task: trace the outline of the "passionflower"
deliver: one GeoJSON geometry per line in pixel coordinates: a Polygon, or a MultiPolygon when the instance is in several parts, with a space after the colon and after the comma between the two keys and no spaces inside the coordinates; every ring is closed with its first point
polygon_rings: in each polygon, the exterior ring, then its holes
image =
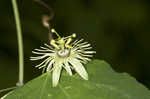
{"type": "Polygon", "coordinates": [[[74,40],[76,41],[72,42],[72,38],[76,37],[76,34],[72,34],[71,36],[65,37],[60,37],[57,32],[53,29],[52,28],[51,32],[56,34],[58,37],[57,39],[53,39],[50,41],[50,45],[46,44],[44,44],[44,46],[39,49],[35,49],[32,53],[37,55],[39,56],[30,57],[30,58],[32,61],[37,60],[44,60],[39,64],[34,67],[38,67],[39,69],[44,68],[46,72],[52,72],[52,86],[55,87],[56,87],[59,81],[62,69],[64,68],[70,76],[74,75],[72,73],[73,70],[77,72],[84,80],[88,80],[88,74],[85,69],[83,65],[87,63],[87,62],[91,60],[90,58],[94,55],[91,55],[96,52],[94,51],[90,51],[90,49],[92,49],[91,45],[87,42],[83,42],[83,39],[79,40],[74,40]]]}

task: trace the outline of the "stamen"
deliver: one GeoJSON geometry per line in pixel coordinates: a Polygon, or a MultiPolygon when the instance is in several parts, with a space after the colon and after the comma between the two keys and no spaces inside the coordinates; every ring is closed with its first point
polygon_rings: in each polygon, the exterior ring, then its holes
{"type": "Polygon", "coordinates": [[[51,32],[56,34],[60,39],[62,37],[60,36],[59,35],[56,31],[55,29],[51,29],[51,32]]]}
{"type": "Polygon", "coordinates": [[[59,48],[59,46],[57,45],[55,40],[53,38],[50,43],[50,44],[58,50],[59,48]]]}

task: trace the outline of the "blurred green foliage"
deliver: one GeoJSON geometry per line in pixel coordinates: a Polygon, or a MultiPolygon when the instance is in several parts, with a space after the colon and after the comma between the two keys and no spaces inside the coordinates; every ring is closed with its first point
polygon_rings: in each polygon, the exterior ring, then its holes
{"type": "MultiPolygon", "coordinates": [[[[69,35],[73,33],[77,33],[77,38],[83,38],[91,43],[93,47],[97,52],[94,58],[97,58],[105,60],[112,65],[115,70],[119,72],[127,72],[131,75],[135,77],[138,81],[142,83],[150,89],[150,62],[149,64],[150,48],[149,44],[150,42],[150,16],[149,12],[150,8],[150,1],[146,0],[124,0],[126,1],[118,0],[44,0],[50,7],[52,7],[55,13],[55,16],[52,22],[53,27],[63,36],[69,35]]],[[[0,0],[0,30],[1,34],[0,39],[0,89],[9,87],[14,86],[17,81],[18,77],[18,55],[17,38],[14,18],[11,4],[11,0],[0,0]]],[[[19,7],[21,20],[23,31],[24,48],[25,58],[24,56],[25,64],[25,82],[30,80],[39,75],[42,72],[34,67],[35,61],[33,64],[29,59],[32,49],[38,48],[44,43],[48,43],[48,30],[42,25],[41,18],[42,14],[48,14],[48,10],[32,0],[18,0],[19,7]]]]}

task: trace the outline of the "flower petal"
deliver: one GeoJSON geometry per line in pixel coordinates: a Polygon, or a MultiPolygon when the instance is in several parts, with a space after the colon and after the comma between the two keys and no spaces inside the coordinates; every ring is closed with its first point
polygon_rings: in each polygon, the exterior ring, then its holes
{"type": "Polygon", "coordinates": [[[60,62],[55,62],[54,65],[54,69],[52,75],[52,86],[55,87],[56,87],[59,81],[61,71],[62,67],[62,63],[60,62]]]}
{"type": "Polygon", "coordinates": [[[46,49],[42,50],[44,49],[34,49],[35,51],[46,52],[56,52],[54,50],[46,49]]]}
{"type": "Polygon", "coordinates": [[[48,57],[50,55],[45,54],[45,55],[33,57],[30,57],[30,60],[35,61],[33,60],[38,60],[48,57]]]}
{"type": "Polygon", "coordinates": [[[73,48],[84,40],[85,39],[80,39],[82,40],[75,41],[73,44],[73,48]]]}
{"type": "Polygon", "coordinates": [[[88,74],[85,69],[84,67],[80,62],[80,61],[74,58],[75,59],[70,59],[69,61],[71,65],[75,68],[76,71],[83,79],[88,80],[88,74]]]}
{"type": "Polygon", "coordinates": [[[85,54],[91,54],[96,53],[96,51],[84,51],[85,54]]]}
{"type": "Polygon", "coordinates": [[[43,65],[46,61],[47,61],[51,59],[50,57],[44,60],[44,61],[34,67],[39,67],[43,65]]]}
{"type": "Polygon", "coordinates": [[[50,56],[52,54],[47,52],[47,53],[38,52],[32,51],[32,53],[42,55],[40,54],[44,55],[42,54],[48,54],[50,56]]]}
{"type": "Polygon", "coordinates": [[[47,67],[46,71],[50,71],[52,67],[53,62],[54,64],[54,59],[52,59],[49,63],[47,67]]]}
{"type": "Polygon", "coordinates": [[[67,72],[68,72],[70,76],[72,76],[72,72],[68,63],[68,62],[63,63],[66,65],[64,66],[67,72]]]}
{"type": "Polygon", "coordinates": [[[44,45],[49,48],[52,49],[54,49],[49,45],[48,45],[45,43],[44,45]]]}

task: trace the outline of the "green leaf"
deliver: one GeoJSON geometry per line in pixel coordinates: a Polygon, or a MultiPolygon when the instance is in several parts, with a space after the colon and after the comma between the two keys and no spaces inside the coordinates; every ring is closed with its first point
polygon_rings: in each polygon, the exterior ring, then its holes
{"type": "Polygon", "coordinates": [[[150,91],[145,87],[139,83],[134,78],[130,76],[126,73],[118,73],[111,69],[110,65],[103,61],[97,60],[95,60],[86,65],[88,73],[89,73],[89,80],[87,81],[84,80],[76,74],[71,77],[68,74],[64,73],[62,74],[60,82],[57,87],[53,88],[51,82],[51,73],[46,73],[38,77],[31,81],[30,81],[22,87],[10,92],[1,99],[86,99],[135,99],[150,99],[150,91]]]}

